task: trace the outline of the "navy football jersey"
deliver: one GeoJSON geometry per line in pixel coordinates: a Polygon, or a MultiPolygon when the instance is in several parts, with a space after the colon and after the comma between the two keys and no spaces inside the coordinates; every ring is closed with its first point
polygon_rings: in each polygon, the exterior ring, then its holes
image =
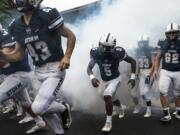
{"type": "Polygon", "coordinates": [[[152,65],[151,57],[154,55],[154,49],[153,48],[149,46],[150,47],[143,48],[145,49],[138,48],[134,51],[136,51],[136,56],[138,63],[139,68],[142,69],[150,69],[152,65]]]}
{"type": "MultiPolygon", "coordinates": [[[[28,61],[28,59],[27,54],[24,59],[20,61],[16,62],[9,62],[4,65],[5,66],[0,68],[1,74],[8,75],[12,74],[19,71],[23,71],[28,72],[30,71],[30,67],[28,61]]],[[[9,47],[14,47],[15,43],[15,42],[12,37],[8,34],[7,34],[0,36],[0,49],[6,48],[9,47]]]]}
{"type": "Polygon", "coordinates": [[[101,52],[99,48],[95,48],[91,49],[90,54],[91,59],[92,59],[97,63],[99,67],[102,80],[107,81],[109,81],[116,78],[120,75],[119,68],[119,63],[124,59],[128,56],[127,55],[125,51],[122,47],[116,47],[115,50],[115,52],[110,55],[106,56],[102,54],[101,53],[101,52]]]}
{"type": "Polygon", "coordinates": [[[164,69],[170,71],[180,71],[180,41],[179,39],[174,42],[171,42],[167,40],[161,40],[158,42],[158,46],[159,46],[161,50],[162,62],[162,69],[164,69]]]}
{"type": "Polygon", "coordinates": [[[59,13],[55,8],[51,8],[45,7],[47,8],[37,8],[33,14],[29,25],[26,25],[23,20],[23,16],[14,20],[10,25],[9,27],[9,31],[15,38],[15,40],[19,42],[23,47],[27,48],[28,51],[33,60],[34,65],[39,66],[44,64],[48,62],[52,62],[59,61],[63,58],[64,55],[63,50],[61,44],[61,38],[60,31],[59,29],[63,27],[64,24],[63,19],[59,13]]]}

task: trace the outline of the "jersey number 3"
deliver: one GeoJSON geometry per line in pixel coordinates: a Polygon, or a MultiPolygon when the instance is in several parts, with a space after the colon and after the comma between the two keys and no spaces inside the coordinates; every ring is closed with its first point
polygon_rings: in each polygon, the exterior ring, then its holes
{"type": "Polygon", "coordinates": [[[42,41],[38,41],[40,42],[36,42],[34,45],[34,47],[32,44],[28,44],[27,46],[29,53],[33,58],[35,61],[39,61],[40,59],[44,61],[50,57],[51,55],[51,54],[48,48],[46,43],[42,41]]]}

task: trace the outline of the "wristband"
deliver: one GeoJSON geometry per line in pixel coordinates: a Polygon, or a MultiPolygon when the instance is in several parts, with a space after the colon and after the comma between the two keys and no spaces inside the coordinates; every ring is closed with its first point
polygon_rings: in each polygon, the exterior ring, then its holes
{"type": "Polygon", "coordinates": [[[135,73],[131,73],[131,78],[129,78],[135,80],[136,76],[135,73]]]}
{"type": "Polygon", "coordinates": [[[95,78],[96,77],[92,74],[89,76],[91,80],[95,78]]]}

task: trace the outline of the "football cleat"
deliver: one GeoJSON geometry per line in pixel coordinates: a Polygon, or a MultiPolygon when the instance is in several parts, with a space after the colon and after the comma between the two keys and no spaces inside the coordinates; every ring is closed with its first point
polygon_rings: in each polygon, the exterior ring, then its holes
{"type": "Polygon", "coordinates": [[[27,131],[26,130],[26,134],[31,134],[35,133],[44,129],[46,125],[44,121],[39,121],[41,122],[36,123],[32,128],[27,131]]]}
{"type": "Polygon", "coordinates": [[[180,120],[180,115],[178,115],[177,113],[174,115],[177,120],[180,120]]]}
{"type": "Polygon", "coordinates": [[[121,109],[120,107],[119,117],[120,119],[124,117],[125,115],[126,106],[125,105],[121,105],[122,107],[121,109]]]}
{"type": "Polygon", "coordinates": [[[173,115],[176,115],[177,113],[177,111],[175,111],[174,110],[173,115]]]}
{"type": "Polygon", "coordinates": [[[169,115],[165,116],[163,116],[160,120],[161,123],[166,124],[170,123],[171,121],[171,116],[169,115]]]}
{"type": "Polygon", "coordinates": [[[3,114],[6,114],[11,112],[15,109],[11,106],[6,106],[8,107],[4,107],[2,111],[3,114]]]}
{"type": "Polygon", "coordinates": [[[137,106],[136,105],[133,111],[133,114],[138,114],[140,112],[140,108],[137,106]]]}
{"type": "Polygon", "coordinates": [[[145,118],[147,118],[151,116],[151,110],[147,110],[145,114],[144,115],[145,118]]]}
{"type": "Polygon", "coordinates": [[[27,123],[34,120],[31,116],[27,115],[26,115],[24,118],[17,123],[21,124],[27,123]]]}
{"type": "Polygon", "coordinates": [[[151,117],[151,109],[148,109],[147,107],[146,113],[144,115],[145,118],[151,117]]]}
{"type": "Polygon", "coordinates": [[[104,126],[101,131],[104,132],[110,132],[112,129],[112,123],[110,122],[106,122],[104,126]]]}
{"type": "Polygon", "coordinates": [[[61,114],[62,121],[64,130],[68,130],[70,127],[72,123],[71,110],[70,105],[68,103],[62,102],[62,103],[66,108],[66,110],[62,113],[61,114]]]}

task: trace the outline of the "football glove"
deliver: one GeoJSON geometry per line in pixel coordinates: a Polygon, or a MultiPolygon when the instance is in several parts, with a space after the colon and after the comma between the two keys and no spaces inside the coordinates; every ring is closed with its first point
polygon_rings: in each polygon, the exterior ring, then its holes
{"type": "Polygon", "coordinates": [[[94,87],[98,87],[100,83],[98,79],[94,78],[91,80],[91,82],[93,86],[94,87]]]}
{"type": "Polygon", "coordinates": [[[151,79],[150,75],[147,75],[145,78],[145,84],[150,84],[150,79],[151,79]]]}

